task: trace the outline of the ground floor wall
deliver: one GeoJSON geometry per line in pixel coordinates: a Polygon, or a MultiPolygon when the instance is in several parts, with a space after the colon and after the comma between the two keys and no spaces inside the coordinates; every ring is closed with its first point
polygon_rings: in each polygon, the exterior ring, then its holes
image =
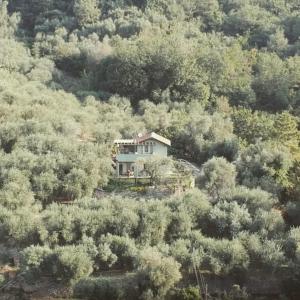
{"type": "Polygon", "coordinates": [[[142,177],[146,175],[145,173],[144,164],[139,164],[135,162],[117,162],[116,165],[116,176],[119,177],[142,177]]]}

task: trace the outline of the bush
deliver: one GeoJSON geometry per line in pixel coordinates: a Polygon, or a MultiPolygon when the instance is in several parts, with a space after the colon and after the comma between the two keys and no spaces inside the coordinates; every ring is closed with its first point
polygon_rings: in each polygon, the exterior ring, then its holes
{"type": "Polygon", "coordinates": [[[272,238],[280,236],[283,232],[285,228],[285,224],[282,216],[280,211],[277,210],[265,211],[261,209],[258,209],[255,216],[253,220],[252,228],[251,228],[253,232],[259,232],[262,236],[270,238],[272,238]]]}
{"type": "Polygon", "coordinates": [[[300,201],[296,201],[298,202],[289,202],[287,205],[287,212],[288,222],[292,225],[296,226],[300,226],[300,217],[299,219],[300,211],[300,201]]]}
{"type": "Polygon", "coordinates": [[[100,260],[100,262],[108,267],[114,266],[120,269],[133,269],[134,260],[137,254],[137,251],[134,240],[130,239],[129,237],[125,237],[108,234],[106,236],[102,236],[100,240],[99,253],[98,257],[100,260]]]}
{"type": "Polygon", "coordinates": [[[26,248],[21,252],[21,265],[24,270],[29,271],[34,275],[38,275],[42,273],[46,273],[49,272],[50,274],[50,265],[46,264],[51,254],[53,253],[51,249],[46,246],[35,246],[31,246],[26,248]]]}
{"type": "Polygon", "coordinates": [[[227,200],[230,201],[235,201],[240,205],[246,205],[251,215],[254,215],[255,213],[259,208],[265,210],[269,211],[278,201],[273,197],[273,195],[267,192],[260,189],[261,188],[253,189],[249,189],[245,187],[241,186],[239,187],[238,187],[232,191],[231,195],[228,196],[227,200]]]}
{"type": "Polygon", "coordinates": [[[93,270],[93,262],[85,251],[79,247],[73,246],[68,246],[64,247],[58,248],[55,252],[53,259],[54,266],[53,271],[53,275],[58,279],[62,279],[68,282],[73,282],[78,280],[91,274],[93,270]]]}
{"type": "Polygon", "coordinates": [[[203,175],[200,179],[200,184],[205,188],[206,188],[210,196],[216,201],[220,200],[221,196],[225,195],[229,191],[235,186],[235,181],[237,173],[234,165],[228,162],[226,159],[222,158],[213,157],[213,158],[206,162],[203,166],[203,175]]]}
{"type": "Polygon", "coordinates": [[[286,240],[284,245],[285,247],[285,252],[288,258],[295,259],[297,250],[299,248],[300,244],[300,227],[295,227],[297,228],[292,228],[289,232],[286,240]]]}
{"type": "Polygon", "coordinates": [[[184,210],[187,211],[188,215],[192,222],[193,227],[199,227],[204,231],[207,227],[207,218],[212,206],[208,199],[207,195],[198,189],[193,189],[185,193],[182,197],[173,199],[167,203],[170,207],[174,210],[180,211],[184,210]]]}
{"type": "Polygon", "coordinates": [[[125,300],[129,299],[133,300],[138,299],[139,293],[137,283],[137,278],[135,273],[128,273],[125,275],[119,276],[107,277],[89,278],[83,279],[77,282],[74,288],[74,297],[79,298],[95,300],[125,300]]]}
{"type": "Polygon", "coordinates": [[[170,248],[170,252],[171,256],[175,258],[182,266],[182,267],[185,271],[194,272],[194,265],[198,266],[199,268],[201,264],[205,255],[202,247],[200,247],[196,249],[192,249],[191,241],[188,239],[178,239],[171,244],[170,248]]]}
{"type": "Polygon", "coordinates": [[[241,206],[235,202],[231,202],[221,201],[216,204],[212,209],[209,216],[210,223],[214,226],[211,226],[213,230],[210,231],[210,235],[221,237],[226,237],[230,238],[234,237],[241,231],[249,229],[252,221],[251,217],[246,206],[244,205],[241,206]]]}
{"type": "Polygon", "coordinates": [[[275,270],[279,268],[285,261],[284,253],[281,245],[278,241],[274,240],[268,240],[256,234],[241,233],[239,236],[241,242],[247,250],[248,254],[249,254],[250,258],[251,265],[255,268],[263,268],[267,270],[275,270]]]}
{"type": "Polygon", "coordinates": [[[199,288],[191,286],[188,286],[190,287],[180,289],[176,289],[171,293],[170,294],[172,300],[201,300],[202,298],[201,294],[200,293],[199,288]]]}
{"type": "Polygon", "coordinates": [[[138,259],[138,269],[139,271],[138,276],[140,280],[140,286],[144,292],[144,296],[149,293],[149,289],[151,291],[154,297],[163,298],[172,287],[181,279],[180,268],[180,264],[175,261],[173,257],[163,257],[161,253],[155,248],[147,248],[142,250],[138,259]]]}
{"type": "Polygon", "coordinates": [[[0,287],[3,286],[6,280],[5,281],[5,276],[2,274],[0,274],[0,287]]]}
{"type": "Polygon", "coordinates": [[[247,270],[249,263],[249,257],[245,248],[242,244],[238,239],[228,240],[226,239],[218,240],[211,238],[204,237],[201,233],[197,232],[193,232],[191,236],[191,241],[194,248],[197,249],[201,248],[205,254],[203,257],[201,268],[209,270],[216,274],[225,275],[231,273],[239,272],[247,270]]]}
{"type": "Polygon", "coordinates": [[[31,246],[22,251],[22,268],[35,275],[44,274],[53,276],[53,278],[71,283],[76,281],[91,274],[93,270],[93,264],[91,259],[82,246],[72,246],[58,247],[52,250],[45,246],[31,246]]]}
{"type": "Polygon", "coordinates": [[[242,288],[238,285],[233,285],[229,293],[224,295],[224,300],[246,300],[250,299],[250,298],[245,288],[242,288]]]}

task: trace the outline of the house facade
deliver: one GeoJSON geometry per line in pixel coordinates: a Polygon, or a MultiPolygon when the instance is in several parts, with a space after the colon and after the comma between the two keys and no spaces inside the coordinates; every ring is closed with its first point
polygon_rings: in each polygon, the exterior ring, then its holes
{"type": "Polygon", "coordinates": [[[143,161],[152,156],[156,155],[162,157],[166,157],[168,154],[168,148],[171,145],[171,141],[153,132],[152,133],[144,134],[132,139],[122,139],[114,141],[115,147],[115,152],[113,158],[115,162],[116,166],[116,177],[133,177],[137,178],[142,177],[146,177],[147,175],[145,171],[143,161]]]}

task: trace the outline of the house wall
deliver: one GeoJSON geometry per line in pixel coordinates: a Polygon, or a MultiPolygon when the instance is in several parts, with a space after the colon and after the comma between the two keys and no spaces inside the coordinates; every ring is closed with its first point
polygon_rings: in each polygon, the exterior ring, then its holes
{"type": "Polygon", "coordinates": [[[118,162],[117,165],[116,171],[116,175],[117,177],[128,176],[128,170],[133,171],[134,171],[134,177],[139,177],[145,175],[142,173],[144,169],[144,164],[140,164],[133,162],[118,162]],[[122,173],[121,171],[122,169],[122,173]]]}
{"type": "MultiPolygon", "coordinates": [[[[138,145],[137,149],[137,153],[121,154],[123,153],[117,154],[116,159],[119,162],[133,162],[140,159],[148,159],[146,158],[152,155],[167,156],[168,152],[168,148],[166,145],[159,142],[153,140],[149,140],[149,142],[154,142],[153,149],[153,153],[145,153],[144,146],[145,145],[138,145]]],[[[150,150],[150,146],[149,144],[149,148],[150,150]]]]}
{"type": "Polygon", "coordinates": [[[121,162],[120,164],[120,161],[117,165],[116,172],[118,177],[119,176],[126,176],[128,174],[128,170],[132,171],[134,167],[134,171],[135,169],[135,163],[131,162],[121,162]]]}
{"type": "Polygon", "coordinates": [[[168,147],[166,145],[159,142],[155,141],[155,144],[153,150],[153,154],[163,156],[167,156],[168,152],[168,147]]]}
{"type": "Polygon", "coordinates": [[[137,153],[120,153],[116,155],[117,166],[116,171],[116,175],[119,176],[126,175],[128,170],[132,170],[132,166],[134,169],[134,173],[135,177],[139,177],[144,167],[144,166],[140,164],[136,164],[135,162],[149,158],[154,155],[165,157],[168,155],[168,146],[156,140],[150,139],[144,143],[148,143],[148,153],[145,153],[145,144],[137,145],[137,153]],[[122,165],[123,172],[120,175],[120,165],[122,165]],[[150,146],[152,142],[152,147],[150,146]],[[153,150],[152,152],[151,154],[151,150],[153,150]]]}

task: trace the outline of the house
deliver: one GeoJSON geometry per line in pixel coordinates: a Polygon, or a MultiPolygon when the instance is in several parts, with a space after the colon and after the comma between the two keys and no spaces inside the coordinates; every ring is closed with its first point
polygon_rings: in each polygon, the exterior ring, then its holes
{"type": "Polygon", "coordinates": [[[144,177],[147,175],[144,169],[143,161],[151,156],[156,155],[162,157],[166,157],[168,154],[168,148],[171,144],[171,141],[153,132],[151,133],[143,134],[139,134],[136,138],[130,139],[122,139],[114,141],[115,147],[114,160],[116,164],[116,177],[144,177]]]}

